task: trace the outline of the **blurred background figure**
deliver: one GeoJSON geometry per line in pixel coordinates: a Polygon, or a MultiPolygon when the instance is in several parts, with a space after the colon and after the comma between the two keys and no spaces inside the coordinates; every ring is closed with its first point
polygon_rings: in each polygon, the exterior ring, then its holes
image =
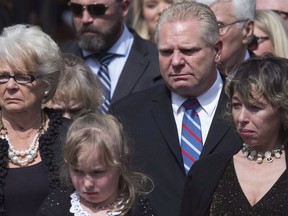
{"type": "Polygon", "coordinates": [[[155,26],[158,19],[162,11],[172,4],[173,3],[178,1],[176,0],[133,0],[132,5],[130,17],[132,21],[132,26],[136,31],[142,38],[154,41],[155,26]]]}
{"type": "Polygon", "coordinates": [[[11,0],[0,0],[0,33],[3,29],[3,28],[8,26],[12,24],[12,4],[11,0]]]}
{"type": "Polygon", "coordinates": [[[273,11],[278,13],[285,21],[288,26],[288,1],[286,0],[256,0],[256,9],[259,10],[273,10],[273,11]]]}
{"type": "Polygon", "coordinates": [[[67,4],[67,0],[0,0],[0,31],[5,27],[16,24],[23,23],[40,26],[43,31],[51,36],[58,44],[62,44],[66,41],[75,37],[71,24],[71,14],[67,16],[68,7],[67,4]]]}
{"type": "Polygon", "coordinates": [[[253,47],[252,45],[253,51],[256,55],[261,55],[268,52],[280,57],[288,58],[288,26],[285,22],[278,14],[271,10],[257,10],[256,15],[254,29],[254,34],[257,42],[253,47]]]}
{"type": "Polygon", "coordinates": [[[217,67],[221,73],[227,75],[233,71],[235,67],[242,61],[247,59],[253,56],[254,54],[248,50],[248,46],[253,39],[254,21],[255,17],[256,5],[256,0],[194,0],[194,1],[206,4],[211,8],[215,15],[217,19],[219,27],[220,38],[223,42],[223,47],[220,58],[220,62],[217,67]]]}
{"type": "Polygon", "coordinates": [[[66,53],[62,55],[63,57],[63,69],[60,74],[59,83],[55,94],[51,100],[46,104],[47,107],[56,109],[61,111],[64,117],[74,119],[90,111],[95,112],[97,108],[100,104],[102,100],[101,87],[98,79],[93,73],[90,68],[86,64],[84,60],[77,56],[69,53],[66,53]]]}

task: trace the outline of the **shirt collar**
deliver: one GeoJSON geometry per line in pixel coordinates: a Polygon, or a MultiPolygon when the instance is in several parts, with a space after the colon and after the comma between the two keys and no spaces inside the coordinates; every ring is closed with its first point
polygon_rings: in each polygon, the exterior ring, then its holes
{"type": "MultiPolygon", "coordinates": [[[[209,116],[211,116],[216,108],[218,104],[219,99],[223,86],[223,81],[220,75],[219,71],[217,71],[217,76],[216,80],[212,86],[204,93],[201,95],[197,97],[197,99],[202,108],[207,114],[209,116]]],[[[173,112],[177,113],[178,114],[184,109],[182,106],[183,102],[188,99],[176,94],[173,92],[171,92],[171,96],[173,112]]]]}
{"type": "Polygon", "coordinates": [[[251,58],[251,56],[248,50],[246,50],[245,56],[244,60],[246,60],[250,58],[251,58]]]}

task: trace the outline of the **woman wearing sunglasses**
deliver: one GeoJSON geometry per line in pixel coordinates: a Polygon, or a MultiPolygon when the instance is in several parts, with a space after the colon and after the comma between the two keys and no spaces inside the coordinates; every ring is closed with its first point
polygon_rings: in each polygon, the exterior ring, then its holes
{"type": "Polygon", "coordinates": [[[38,27],[26,25],[15,25],[4,29],[0,37],[0,104],[1,108],[0,113],[0,156],[1,160],[0,165],[0,215],[11,216],[19,215],[30,216],[35,215],[39,207],[51,189],[55,188],[59,185],[58,174],[59,164],[62,160],[61,151],[68,125],[70,121],[62,117],[61,114],[49,109],[42,109],[42,105],[52,97],[57,87],[59,73],[62,68],[62,62],[61,54],[58,47],[54,41],[38,27]]]}
{"type": "Polygon", "coordinates": [[[256,46],[252,46],[253,52],[257,55],[261,55],[265,53],[269,52],[280,57],[288,58],[288,25],[284,21],[278,14],[271,10],[257,10],[256,13],[254,29],[254,34],[257,41],[256,46]]]}

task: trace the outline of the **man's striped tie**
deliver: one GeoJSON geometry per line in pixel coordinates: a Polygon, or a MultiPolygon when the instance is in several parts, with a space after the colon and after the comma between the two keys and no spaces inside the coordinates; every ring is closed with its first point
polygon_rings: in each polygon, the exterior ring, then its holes
{"type": "Polygon", "coordinates": [[[201,106],[196,98],[191,98],[187,100],[181,105],[185,108],[185,112],[183,118],[182,124],[181,145],[182,156],[185,170],[186,174],[187,174],[190,169],[195,161],[198,160],[200,155],[203,148],[201,128],[201,125],[200,120],[198,114],[196,111],[196,109],[201,106]]]}
{"type": "Polygon", "coordinates": [[[101,112],[103,113],[107,113],[110,105],[111,99],[111,83],[108,68],[109,63],[111,62],[114,57],[116,57],[116,54],[110,53],[108,53],[104,55],[99,59],[100,65],[100,67],[98,72],[98,76],[101,82],[102,86],[103,102],[101,106],[101,112]]]}

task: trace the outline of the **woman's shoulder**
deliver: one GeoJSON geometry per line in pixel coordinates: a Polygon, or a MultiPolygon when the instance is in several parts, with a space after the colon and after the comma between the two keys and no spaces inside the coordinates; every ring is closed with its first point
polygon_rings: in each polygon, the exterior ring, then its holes
{"type": "Polygon", "coordinates": [[[226,167],[227,164],[233,156],[235,154],[242,148],[238,146],[237,147],[225,150],[215,153],[209,155],[202,158],[195,162],[193,166],[190,170],[188,174],[189,175],[192,173],[198,173],[199,169],[201,174],[202,172],[203,174],[203,170],[206,170],[209,174],[210,172],[214,173],[213,170],[222,169],[220,168],[226,167]]]}

